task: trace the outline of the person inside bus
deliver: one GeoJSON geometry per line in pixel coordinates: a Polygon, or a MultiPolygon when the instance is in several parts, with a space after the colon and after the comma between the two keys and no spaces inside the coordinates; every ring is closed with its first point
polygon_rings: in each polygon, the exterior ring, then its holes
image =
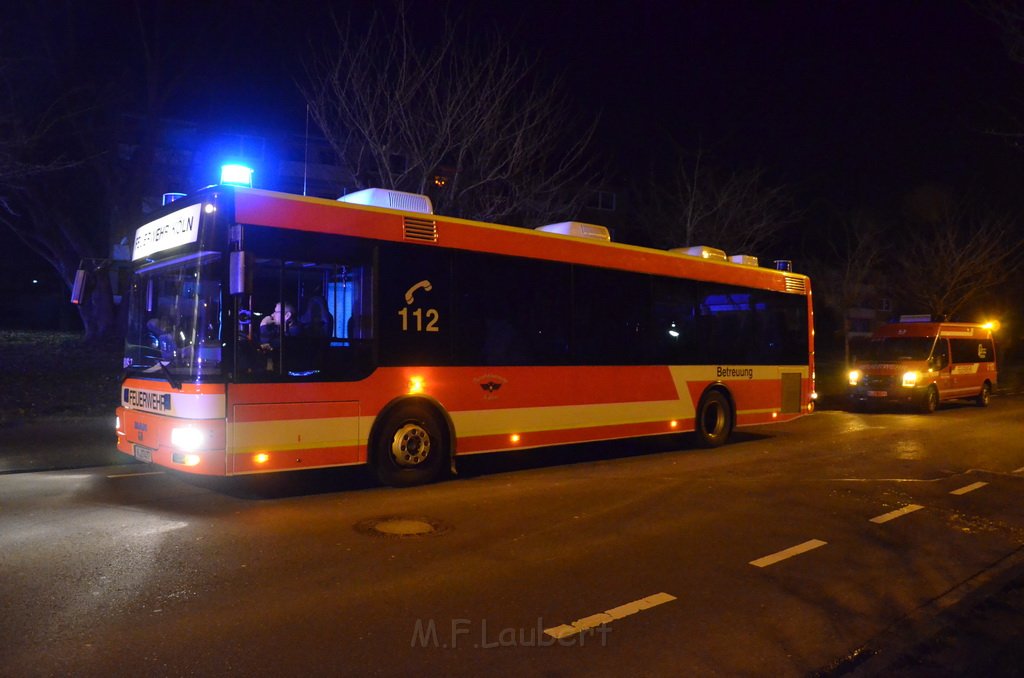
{"type": "Polygon", "coordinates": [[[294,308],[289,304],[277,303],[273,312],[263,318],[260,324],[260,345],[263,350],[278,349],[281,345],[281,339],[285,336],[295,336],[300,329],[294,319],[294,308]]]}
{"type": "Polygon", "coordinates": [[[314,337],[331,337],[334,329],[334,320],[332,315],[328,310],[326,301],[321,296],[312,296],[307,300],[305,309],[298,321],[301,336],[314,337]]]}
{"type": "Polygon", "coordinates": [[[155,356],[161,359],[169,359],[173,356],[175,344],[172,329],[168,320],[158,317],[154,317],[149,320],[146,325],[146,336],[144,342],[146,347],[154,350],[155,356]]]}

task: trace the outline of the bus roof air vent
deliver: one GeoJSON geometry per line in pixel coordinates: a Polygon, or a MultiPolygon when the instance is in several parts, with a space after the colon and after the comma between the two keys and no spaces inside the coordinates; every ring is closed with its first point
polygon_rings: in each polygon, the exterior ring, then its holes
{"type": "Polygon", "coordinates": [[[785,276],[785,291],[791,293],[806,294],[807,290],[806,280],[804,278],[787,274],[785,276]]]}
{"type": "Polygon", "coordinates": [[[430,219],[406,217],[403,221],[405,239],[416,241],[434,243],[438,242],[438,231],[436,222],[430,219]]]}
{"type": "Polygon", "coordinates": [[[338,201],[354,204],[371,206],[427,214],[433,214],[432,202],[428,196],[394,190],[377,188],[368,188],[339,197],[338,201]]]}
{"type": "Polygon", "coordinates": [[[720,261],[727,261],[726,253],[723,250],[707,246],[693,246],[685,248],[675,248],[668,251],[673,253],[696,257],[704,259],[720,261]]]}
{"type": "Polygon", "coordinates": [[[603,226],[573,221],[566,221],[538,227],[534,230],[582,238],[596,239],[608,242],[611,240],[609,230],[603,226]]]}

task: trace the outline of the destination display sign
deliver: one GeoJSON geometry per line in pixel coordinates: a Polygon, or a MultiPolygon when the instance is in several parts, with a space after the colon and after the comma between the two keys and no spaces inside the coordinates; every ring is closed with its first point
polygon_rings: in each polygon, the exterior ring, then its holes
{"type": "Polygon", "coordinates": [[[202,204],[194,204],[166,215],[159,219],[150,222],[137,229],[134,242],[132,259],[135,261],[153,254],[182,245],[196,242],[198,233],[202,204]]]}

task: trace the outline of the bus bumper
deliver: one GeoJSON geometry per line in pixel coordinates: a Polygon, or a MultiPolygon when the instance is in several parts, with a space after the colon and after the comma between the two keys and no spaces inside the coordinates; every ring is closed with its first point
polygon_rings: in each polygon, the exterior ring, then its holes
{"type": "Polygon", "coordinates": [[[225,425],[224,420],[192,420],[180,419],[118,407],[116,411],[117,419],[117,450],[139,461],[150,463],[188,473],[219,476],[226,476],[225,425]]]}

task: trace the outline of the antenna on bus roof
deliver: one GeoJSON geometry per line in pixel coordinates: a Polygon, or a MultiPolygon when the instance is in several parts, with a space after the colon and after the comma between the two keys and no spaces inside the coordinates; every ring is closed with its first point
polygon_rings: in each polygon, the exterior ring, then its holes
{"type": "Polygon", "coordinates": [[[309,105],[307,102],[306,111],[305,128],[304,151],[303,183],[303,190],[302,195],[307,197],[308,155],[309,129],[309,105]]]}

